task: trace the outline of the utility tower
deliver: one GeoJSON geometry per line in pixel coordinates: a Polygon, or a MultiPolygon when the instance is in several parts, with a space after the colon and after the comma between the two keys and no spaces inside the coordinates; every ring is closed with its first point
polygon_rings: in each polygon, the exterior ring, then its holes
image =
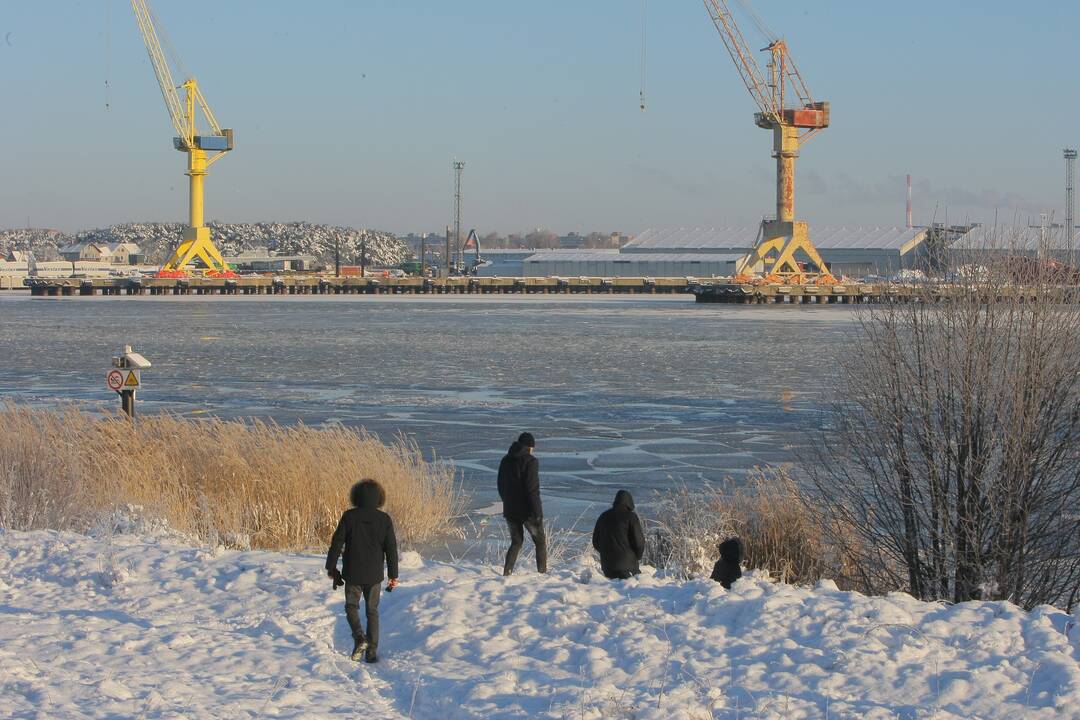
{"type": "Polygon", "coordinates": [[[452,166],[454,173],[454,211],[455,215],[454,230],[454,250],[455,266],[463,257],[463,251],[461,247],[462,189],[462,175],[465,164],[464,161],[454,160],[452,166]]]}
{"type": "Polygon", "coordinates": [[[1065,214],[1065,243],[1071,247],[1075,226],[1075,163],[1078,154],[1076,149],[1067,148],[1063,151],[1066,165],[1066,191],[1065,214]]]}

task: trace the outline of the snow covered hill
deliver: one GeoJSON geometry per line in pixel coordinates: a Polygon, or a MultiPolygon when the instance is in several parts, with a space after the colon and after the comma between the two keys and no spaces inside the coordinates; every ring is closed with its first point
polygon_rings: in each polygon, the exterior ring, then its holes
{"type": "Polygon", "coordinates": [[[402,586],[383,597],[382,661],[374,666],[350,662],[341,591],[333,592],[317,555],[202,549],[169,534],[144,531],[140,534],[0,533],[0,715],[38,718],[319,718],[364,716],[374,718],[1080,718],[1080,631],[1065,613],[1046,607],[1027,613],[1008,603],[926,604],[901,594],[875,599],[838,591],[827,582],[812,590],[774,584],[756,576],[742,579],[729,593],[710,581],[683,582],[649,575],[626,582],[606,582],[586,558],[541,577],[526,567],[507,580],[492,566],[435,564],[409,552],[403,556],[402,586]]]}
{"type": "MultiPolygon", "coordinates": [[[[369,265],[394,266],[409,258],[410,254],[405,244],[390,233],[364,229],[323,225],[304,222],[276,223],[210,223],[209,226],[215,243],[226,256],[258,248],[266,248],[281,254],[312,254],[328,265],[333,263],[336,241],[344,264],[359,263],[361,248],[365,249],[369,265]]],[[[180,241],[184,227],[178,223],[127,223],[94,230],[82,231],[73,236],[51,230],[0,230],[0,256],[12,249],[32,248],[42,259],[52,259],[60,247],[77,242],[136,243],[153,262],[163,261],[180,241]]]]}

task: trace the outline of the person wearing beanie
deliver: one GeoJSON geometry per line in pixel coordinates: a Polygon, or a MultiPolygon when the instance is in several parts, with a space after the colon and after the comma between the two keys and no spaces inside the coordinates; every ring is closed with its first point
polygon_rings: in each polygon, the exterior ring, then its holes
{"type": "Polygon", "coordinates": [[[506,555],[504,566],[504,576],[512,574],[519,553],[524,542],[524,535],[527,530],[536,548],[537,571],[544,574],[547,570],[547,543],[544,529],[539,477],[539,464],[533,453],[536,443],[532,433],[522,432],[500,462],[497,482],[499,494],[503,504],[503,515],[507,523],[511,538],[511,543],[506,555]]]}

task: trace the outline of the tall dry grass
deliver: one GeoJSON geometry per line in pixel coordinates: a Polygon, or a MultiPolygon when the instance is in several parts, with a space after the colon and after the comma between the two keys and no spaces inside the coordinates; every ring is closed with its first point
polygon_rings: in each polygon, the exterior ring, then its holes
{"type": "Polygon", "coordinates": [[[348,507],[348,489],[358,478],[376,478],[387,491],[387,511],[394,518],[399,537],[406,544],[426,541],[448,531],[463,508],[463,497],[452,466],[425,461],[417,445],[401,438],[389,445],[359,429],[275,425],[258,421],[190,420],[168,415],[144,416],[133,423],[118,415],[97,416],[73,409],[56,412],[10,405],[0,407],[0,527],[23,529],[82,529],[102,512],[130,504],[142,507],[147,514],[167,520],[171,527],[207,541],[270,549],[315,549],[327,542],[343,510],[348,507]]]}
{"type": "Polygon", "coordinates": [[[856,536],[826,516],[783,467],[751,470],[743,484],[727,483],[720,487],[690,488],[678,486],[657,493],[655,519],[649,523],[646,562],[686,577],[708,576],[718,556],[718,543],[730,537],[741,537],[747,551],[742,567],[752,570],[766,570],[781,581],[794,584],[810,584],[827,577],[846,589],[865,589],[851,552],[856,536]]]}

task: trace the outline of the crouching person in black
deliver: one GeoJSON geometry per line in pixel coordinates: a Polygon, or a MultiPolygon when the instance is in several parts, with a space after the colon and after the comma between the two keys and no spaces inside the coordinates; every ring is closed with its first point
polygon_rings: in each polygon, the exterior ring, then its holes
{"type": "Polygon", "coordinates": [[[720,583],[726,589],[730,589],[732,584],[742,576],[740,565],[744,555],[744,546],[740,538],[734,537],[723,541],[719,546],[720,559],[715,564],[711,575],[711,579],[720,583]]]}
{"type": "Polygon", "coordinates": [[[593,546],[600,554],[602,571],[608,579],[625,579],[640,573],[639,563],[643,555],[645,547],[644,536],[640,521],[634,510],[635,506],[631,494],[625,490],[618,490],[612,507],[601,514],[596,523],[592,539],[593,546]]]}
{"type": "Polygon", "coordinates": [[[379,638],[379,605],[384,561],[389,579],[387,590],[391,591],[397,586],[398,570],[397,546],[393,523],[390,516],[378,509],[385,503],[385,491],[375,480],[363,480],[352,487],[350,497],[353,507],[343,514],[333,535],[326,562],[326,570],[334,582],[335,589],[343,582],[345,586],[345,613],[355,642],[351,659],[359,660],[362,653],[366,662],[376,663],[379,638]],[[362,596],[365,602],[367,629],[365,636],[358,614],[359,601],[362,596]],[[342,571],[337,570],[337,561],[343,550],[342,571]]]}

